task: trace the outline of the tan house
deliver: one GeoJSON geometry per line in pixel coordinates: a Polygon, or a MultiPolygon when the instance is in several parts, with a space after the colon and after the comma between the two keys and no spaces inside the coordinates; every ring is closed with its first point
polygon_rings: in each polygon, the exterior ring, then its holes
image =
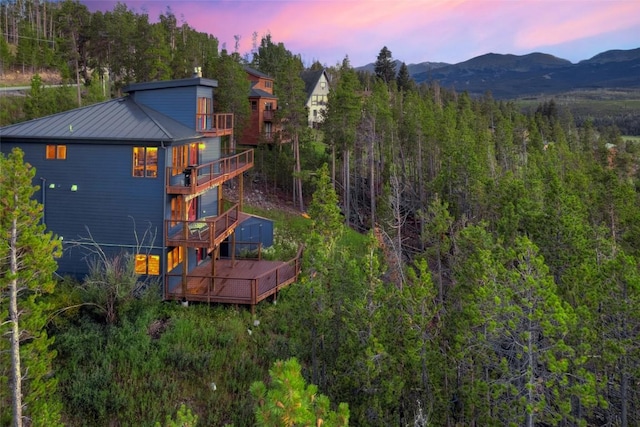
{"type": "Polygon", "coordinates": [[[326,111],[329,91],[329,80],[326,70],[315,70],[305,71],[300,74],[305,84],[305,89],[307,96],[306,106],[308,111],[308,123],[309,127],[317,127],[322,121],[326,111]]]}

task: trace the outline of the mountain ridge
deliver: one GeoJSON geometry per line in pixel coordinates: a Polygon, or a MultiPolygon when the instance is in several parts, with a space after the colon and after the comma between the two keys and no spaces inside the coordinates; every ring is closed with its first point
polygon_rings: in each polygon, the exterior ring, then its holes
{"type": "MultiPolygon", "coordinates": [[[[408,65],[409,74],[418,83],[437,81],[441,86],[467,92],[472,95],[481,95],[490,91],[495,98],[502,99],[516,98],[524,96],[554,94],[575,90],[612,89],[640,89],[640,48],[626,50],[610,50],[596,54],[591,58],[574,63],[568,60],[544,53],[536,52],[522,55],[487,53],[456,64],[429,62],[408,65]]],[[[354,68],[358,71],[374,72],[376,66],[373,63],[354,68]]],[[[397,59],[394,63],[397,70],[402,62],[397,59]]]]}

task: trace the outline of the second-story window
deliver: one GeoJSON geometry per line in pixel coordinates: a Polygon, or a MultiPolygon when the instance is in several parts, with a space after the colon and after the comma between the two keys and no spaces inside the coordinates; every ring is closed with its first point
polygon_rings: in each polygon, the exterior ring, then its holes
{"type": "Polygon", "coordinates": [[[251,110],[253,111],[257,111],[257,101],[253,101],[252,99],[251,104],[251,110]]]}
{"type": "Polygon", "coordinates": [[[271,111],[273,108],[273,103],[271,102],[265,102],[265,110],[267,111],[271,111]]]}
{"type": "Polygon", "coordinates": [[[46,153],[45,157],[47,160],[56,159],[66,159],[66,145],[47,145],[46,148],[46,153]]]}
{"type": "Polygon", "coordinates": [[[157,147],[133,147],[133,177],[143,177],[156,178],[158,175],[158,151],[157,147]]]}
{"type": "Polygon", "coordinates": [[[265,87],[268,88],[272,88],[272,84],[274,84],[270,81],[265,81],[265,87]]]}
{"type": "Polygon", "coordinates": [[[198,99],[196,119],[197,125],[197,130],[208,129],[212,129],[212,99],[205,97],[199,97],[198,99]]]}

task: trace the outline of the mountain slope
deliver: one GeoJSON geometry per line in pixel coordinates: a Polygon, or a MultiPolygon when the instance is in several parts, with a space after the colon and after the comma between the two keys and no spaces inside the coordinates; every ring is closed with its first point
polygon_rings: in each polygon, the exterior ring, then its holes
{"type": "Polygon", "coordinates": [[[543,53],[533,53],[521,56],[508,54],[485,54],[460,63],[433,67],[420,71],[416,64],[409,66],[409,72],[417,83],[437,81],[441,86],[459,91],[466,91],[474,95],[480,95],[490,91],[495,98],[502,99],[515,98],[523,96],[560,93],[574,90],[610,88],[635,89],[640,88],[640,48],[629,50],[613,50],[601,53],[587,60],[574,64],[567,60],[543,53]]]}

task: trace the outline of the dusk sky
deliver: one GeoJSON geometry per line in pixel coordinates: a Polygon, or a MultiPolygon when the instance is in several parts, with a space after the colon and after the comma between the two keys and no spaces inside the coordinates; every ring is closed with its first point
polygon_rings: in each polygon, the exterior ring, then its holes
{"type": "MultiPolygon", "coordinates": [[[[334,0],[206,0],[196,1],[120,0],[136,13],[147,13],[153,23],[169,6],[179,22],[184,21],[198,31],[213,34],[230,51],[234,51],[234,35],[240,35],[239,53],[244,54],[252,50],[252,33],[257,32],[259,38],[268,33],[276,43],[283,42],[287,49],[301,56],[306,66],[317,60],[328,66],[337,65],[347,54],[354,67],[374,62],[382,47],[387,46],[394,58],[409,64],[427,61],[453,63],[461,62],[486,53],[494,53],[523,55],[534,52],[543,52],[575,62],[590,58],[601,52],[614,49],[632,49],[640,47],[640,0],[334,0]]],[[[92,11],[112,11],[117,2],[109,0],[80,0],[92,11]]]]}

